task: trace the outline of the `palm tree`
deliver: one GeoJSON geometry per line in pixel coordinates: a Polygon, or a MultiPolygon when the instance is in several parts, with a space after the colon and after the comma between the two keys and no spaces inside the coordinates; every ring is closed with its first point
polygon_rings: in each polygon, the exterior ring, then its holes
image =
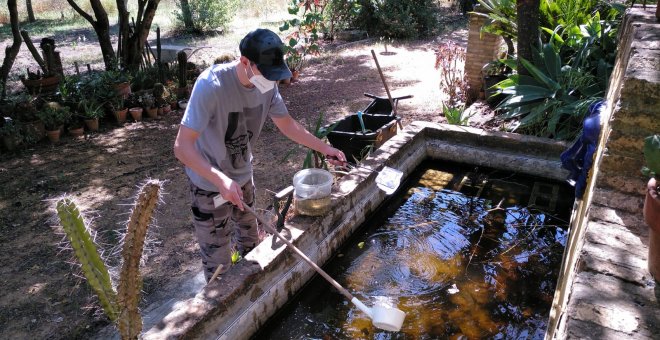
{"type": "Polygon", "coordinates": [[[516,6],[517,16],[518,40],[517,44],[518,58],[518,70],[519,74],[529,75],[529,71],[521,65],[521,59],[532,60],[533,52],[533,48],[538,47],[539,37],[539,12],[540,0],[517,0],[516,6]]]}

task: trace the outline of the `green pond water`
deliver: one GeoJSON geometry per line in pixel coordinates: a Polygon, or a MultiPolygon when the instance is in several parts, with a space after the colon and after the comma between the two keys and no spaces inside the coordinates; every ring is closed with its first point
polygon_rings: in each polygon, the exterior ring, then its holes
{"type": "Polygon", "coordinates": [[[574,191],[565,184],[491,169],[443,162],[427,161],[402,185],[397,196],[391,198],[356,232],[324,267],[329,274],[368,306],[379,300],[388,300],[407,314],[401,332],[387,332],[373,327],[369,319],[318,275],[255,335],[253,339],[466,339],[483,338],[506,339],[543,339],[566,239],[574,191]]]}

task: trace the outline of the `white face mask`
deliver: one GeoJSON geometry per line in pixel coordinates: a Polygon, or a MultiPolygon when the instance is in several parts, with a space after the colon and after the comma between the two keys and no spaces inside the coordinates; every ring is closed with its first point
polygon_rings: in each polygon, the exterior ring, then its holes
{"type": "MultiPolygon", "coordinates": [[[[267,79],[261,75],[257,75],[252,71],[251,66],[246,67],[253,73],[252,77],[248,77],[250,82],[263,94],[273,89],[275,85],[275,81],[271,81],[267,79]]],[[[246,76],[248,75],[246,70],[246,76]]]]}

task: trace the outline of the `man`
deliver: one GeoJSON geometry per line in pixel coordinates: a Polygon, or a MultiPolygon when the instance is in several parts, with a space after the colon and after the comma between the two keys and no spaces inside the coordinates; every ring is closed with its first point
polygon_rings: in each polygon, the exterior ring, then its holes
{"type": "Polygon", "coordinates": [[[237,248],[244,255],[258,243],[256,218],[243,210],[243,203],[253,207],[255,191],[252,178],[252,150],[268,115],[281,132],[290,139],[330,157],[338,159],[333,163],[342,164],[346,159],[342,152],[326,144],[310,133],[289,115],[276,85],[276,81],[292,77],[283,57],[283,43],[274,32],[264,29],[258,29],[247,34],[239,43],[240,59],[232,63],[215,65],[202,72],[196,81],[178,132],[174,147],[175,156],[185,165],[190,184],[195,234],[200,247],[206,280],[209,281],[218,266],[222,265],[221,273],[228,270],[231,264],[231,242],[232,226],[228,223],[231,218],[238,226],[237,248]],[[227,203],[219,202],[220,197],[227,203]]]}

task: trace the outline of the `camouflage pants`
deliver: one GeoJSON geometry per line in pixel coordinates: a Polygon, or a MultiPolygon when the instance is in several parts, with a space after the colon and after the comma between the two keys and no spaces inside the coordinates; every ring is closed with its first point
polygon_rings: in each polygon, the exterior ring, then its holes
{"type": "MultiPolygon", "coordinates": [[[[247,211],[242,212],[236,207],[228,202],[218,207],[214,206],[213,198],[220,193],[203,190],[190,182],[193,219],[193,223],[195,230],[195,235],[200,248],[205,277],[208,282],[218,266],[223,265],[222,273],[228,270],[231,265],[232,238],[234,238],[238,250],[243,256],[255,247],[258,240],[257,225],[256,218],[247,211]]],[[[242,187],[244,202],[250,206],[254,206],[255,188],[251,180],[242,187]]]]}

